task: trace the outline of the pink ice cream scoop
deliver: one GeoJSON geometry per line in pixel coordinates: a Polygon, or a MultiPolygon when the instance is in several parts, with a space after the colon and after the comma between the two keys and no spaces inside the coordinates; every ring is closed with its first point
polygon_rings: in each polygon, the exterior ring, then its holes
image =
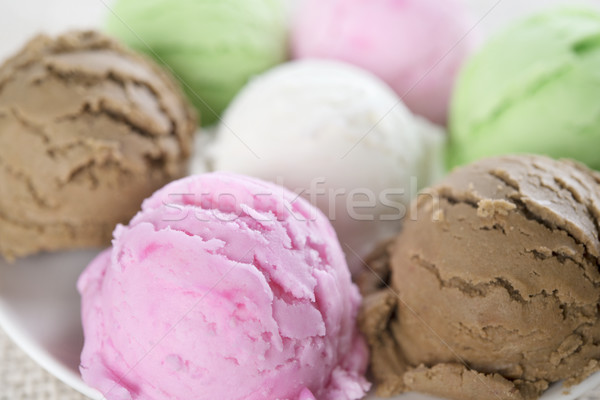
{"type": "Polygon", "coordinates": [[[190,400],[276,400],[352,400],[361,398],[370,387],[364,377],[367,361],[367,348],[357,329],[355,322],[361,298],[357,289],[352,283],[344,256],[329,221],[305,200],[278,186],[241,175],[214,173],[186,178],[167,185],[144,202],[141,210],[127,226],[118,226],[114,234],[113,247],[98,256],[79,279],[78,288],[82,296],[82,312],[85,341],[80,367],[84,381],[102,392],[108,400],[190,400]]]}
{"type": "Polygon", "coordinates": [[[464,4],[457,0],[300,0],[295,17],[292,35],[293,53],[296,58],[331,58],[354,64],[370,71],[384,80],[394,89],[412,111],[437,123],[446,124],[450,97],[458,71],[473,47],[477,36],[471,31],[474,25],[470,20],[464,4]]]}

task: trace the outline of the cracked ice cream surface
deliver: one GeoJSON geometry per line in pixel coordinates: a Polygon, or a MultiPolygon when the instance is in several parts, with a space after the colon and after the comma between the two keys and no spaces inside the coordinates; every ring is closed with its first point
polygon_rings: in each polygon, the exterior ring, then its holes
{"type": "Polygon", "coordinates": [[[303,200],[282,188],[254,179],[231,174],[215,173],[187,178],[166,186],[144,202],[142,209],[129,225],[116,228],[113,246],[91,263],[77,285],[83,297],[83,317],[86,341],[82,356],[81,371],[85,381],[104,392],[108,399],[298,399],[360,399],[369,388],[364,376],[367,359],[367,348],[355,324],[361,296],[353,284],[334,231],[323,215],[303,200]]]}
{"type": "Polygon", "coordinates": [[[430,191],[434,196],[421,196],[413,205],[413,218],[407,221],[401,234],[370,261],[384,279],[389,279],[392,290],[372,280],[364,282],[363,289],[368,293],[360,321],[372,349],[373,370],[381,394],[415,390],[455,399],[491,398],[496,395],[501,399],[534,399],[553,382],[566,379],[568,384],[576,383],[598,369],[600,330],[598,303],[600,296],[599,249],[600,175],[572,161],[556,161],[540,156],[509,156],[484,160],[457,170],[430,191]],[[471,367],[465,369],[458,356],[471,367]]]}
{"type": "Polygon", "coordinates": [[[105,246],[110,243],[111,233],[117,223],[128,221],[138,210],[143,199],[165,184],[186,174],[196,124],[194,114],[171,77],[156,65],[126,49],[109,37],[95,31],[74,31],[52,38],[42,35],[33,39],[17,54],[0,66],[0,191],[0,253],[9,260],[42,251],[105,246]]]}

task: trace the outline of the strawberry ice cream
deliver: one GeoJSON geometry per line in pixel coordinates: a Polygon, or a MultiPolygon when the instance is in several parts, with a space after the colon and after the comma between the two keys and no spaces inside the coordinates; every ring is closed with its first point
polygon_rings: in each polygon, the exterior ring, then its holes
{"type": "Polygon", "coordinates": [[[114,234],[113,247],[98,256],[81,276],[77,286],[82,296],[82,315],[86,341],[81,360],[81,373],[86,382],[101,391],[108,400],[217,399],[353,400],[362,398],[370,386],[364,377],[367,361],[367,349],[354,324],[361,298],[352,282],[344,257],[331,224],[318,210],[286,189],[255,179],[233,174],[214,173],[191,177],[169,184],[144,202],[142,209],[127,226],[118,226],[114,234]]]}
{"type": "Polygon", "coordinates": [[[348,62],[371,71],[389,84],[412,111],[439,124],[446,122],[450,97],[457,73],[478,38],[471,31],[474,24],[461,0],[387,0],[383,1],[363,0],[300,0],[295,18],[292,35],[293,53],[296,58],[327,58],[348,62]]]}

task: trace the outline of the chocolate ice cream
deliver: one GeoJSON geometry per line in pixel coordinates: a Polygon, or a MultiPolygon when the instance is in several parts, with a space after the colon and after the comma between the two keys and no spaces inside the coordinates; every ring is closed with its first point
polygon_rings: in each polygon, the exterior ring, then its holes
{"type": "Polygon", "coordinates": [[[41,251],[108,245],[116,223],[129,220],[139,208],[142,200],[167,182],[185,175],[195,127],[195,116],[171,78],[153,63],[125,49],[113,40],[98,33],[89,31],[68,33],[55,39],[44,36],[36,37],[0,68],[0,253],[9,260],[41,251]]]}
{"type": "Polygon", "coordinates": [[[428,194],[417,199],[400,235],[373,255],[367,264],[377,273],[363,276],[362,288],[366,297],[360,319],[361,328],[368,338],[372,351],[372,372],[378,384],[378,393],[384,397],[407,391],[417,391],[456,400],[505,399],[535,399],[553,382],[565,379],[567,384],[577,383],[600,368],[600,285],[599,260],[600,175],[574,162],[553,160],[539,156],[510,156],[484,160],[455,171],[428,194]]]}

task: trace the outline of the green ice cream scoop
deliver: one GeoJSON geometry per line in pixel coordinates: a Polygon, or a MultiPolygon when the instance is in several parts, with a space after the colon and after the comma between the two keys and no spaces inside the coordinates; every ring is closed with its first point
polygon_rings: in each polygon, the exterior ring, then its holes
{"type": "Polygon", "coordinates": [[[132,48],[148,54],[172,71],[200,113],[203,126],[215,122],[238,91],[254,76],[286,60],[287,56],[287,9],[285,0],[118,0],[109,15],[107,30],[132,48]]]}
{"type": "Polygon", "coordinates": [[[600,169],[600,14],[591,10],[563,8],[547,12],[517,23],[488,43],[466,65],[456,86],[450,118],[451,137],[448,158],[451,167],[467,163],[484,157],[509,153],[538,153],[557,158],[564,157],[576,159],[595,169],[600,169]]]}

